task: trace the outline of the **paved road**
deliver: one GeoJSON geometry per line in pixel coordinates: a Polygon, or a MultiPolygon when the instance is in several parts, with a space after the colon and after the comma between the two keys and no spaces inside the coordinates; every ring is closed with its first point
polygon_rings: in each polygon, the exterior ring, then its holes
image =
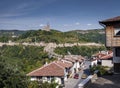
{"type": "MultiPolygon", "coordinates": [[[[90,61],[85,61],[85,67],[83,71],[83,73],[84,73],[88,75],[90,75],[89,64],[90,66],[90,61]]],[[[78,88],[78,84],[80,83],[85,79],[80,79],[75,86],[75,87],[72,88],[78,88]]]]}
{"type": "Polygon", "coordinates": [[[78,88],[78,84],[84,80],[85,79],[81,79],[82,74],[85,73],[88,75],[90,75],[89,71],[88,67],[89,69],[90,61],[85,61],[85,69],[84,69],[77,73],[79,73],[79,79],[69,78],[67,82],[65,82],[65,87],[63,88],[78,88]]]}
{"type": "Polygon", "coordinates": [[[83,75],[83,71],[82,69],[79,73],[78,71],[79,75],[79,79],[70,78],[66,81],[68,82],[65,82],[65,87],[63,88],[74,88],[79,81],[80,83],[81,77],[82,73],[83,75]]]}

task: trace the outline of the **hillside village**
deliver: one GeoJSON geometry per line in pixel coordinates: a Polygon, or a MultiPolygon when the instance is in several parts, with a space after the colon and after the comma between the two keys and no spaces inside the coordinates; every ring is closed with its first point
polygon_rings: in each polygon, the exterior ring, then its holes
{"type": "Polygon", "coordinates": [[[120,88],[120,4],[120,0],[59,0],[0,0],[0,88],[120,88]]]}
{"type": "MultiPolygon", "coordinates": [[[[38,35],[40,34],[42,35],[47,34],[44,37],[49,35],[51,41],[57,32],[61,37],[62,33],[55,30],[49,30],[50,25],[48,25],[42,30],[33,31],[29,31],[18,36],[12,37],[15,34],[10,35],[8,39],[4,42],[0,42],[0,47],[1,51],[0,53],[1,57],[0,58],[3,58],[3,64],[5,59],[7,63],[11,63],[16,67],[15,71],[18,71],[18,69],[22,69],[20,70],[30,79],[25,79],[30,81],[30,83],[28,88],[32,86],[38,86],[34,88],[38,88],[44,86],[44,88],[49,85],[50,88],[91,88],[91,87],[95,88],[99,88],[103,81],[105,86],[106,86],[104,79],[106,83],[111,84],[109,80],[105,80],[110,76],[110,77],[114,77],[113,80],[114,82],[114,78],[119,77],[119,71],[120,73],[119,66],[119,33],[118,29],[115,33],[115,36],[112,36],[112,32],[111,34],[109,30],[114,30],[114,28],[108,26],[114,26],[115,24],[115,27],[119,28],[118,23],[119,25],[120,17],[116,17],[104,21],[100,21],[100,25],[101,23],[105,25],[106,25],[106,34],[103,30],[97,31],[99,30],[94,30],[83,31],[79,30],[67,32],[67,34],[63,36],[66,37],[68,41],[69,40],[71,39],[71,34],[74,38],[78,38],[74,42],[72,41],[60,43],[62,42],[60,37],[57,37],[57,38],[59,42],[53,41],[55,42],[47,41],[49,42],[41,41],[37,41],[41,36],[38,35]],[[81,37],[83,37],[83,35],[88,34],[89,36],[89,32],[91,34],[97,35],[98,34],[102,35],[106,35],[106,46],[110,48],[105,48],[103,41],[98,40],[98,41],[93,42],[89,39],[85,41],[81,40],[81,37]],[[61,48],[62,51],[62,49],[67,51],[61,54],[59,53],[61,48]],[[84,50],[88,51],[83,54],[84,50]],[[78,49],[81,49],[82,51],[82,47],[83,49],[82,53],[80,50],[78,49]],[[90,56],[86,56],[88,52],[90,56]],[[20,39],[17,42],[16,39],[20,39]],[[100,80],[101,84],[98,84],[100,80]],[[20,65],[18,62],[21,61],[20,65]],[[76,33],[77,37],[74,35],[76,33]],[[74,52],[76,54],[71,54],[74,52]],[[13,60],[13,62],[9,61],[13,60]],[[47,28],[47,30],[44,29],[47,28]],[[112,46],[113,50],[111,48],[112,46]]],[[[120,85],[115,83],[115,85],[111,85],[115,88],[119,88],[120,86],[120,85]]],[[[3,36],[1,34],[1,40],[3,36]]],[[[103,88],[107,88],[105,87],[103,86],[103,88]]],[[[86,38],[85,35],[84,38],[86,38]]]]}
{"type": "MultiPolygon", "coordinates": [[[[116,52],[112,51],[100,51],[99,53],[92,55],[91,62],[92,63],[88,65],[90,66],[86,66],[85,63],[86,59],[84,57],[72,55],[64,56],[63,58],[59,58],[58,61],[55,61],[48,64],[46,64],[42,67],[29,73],[29,74],[26,75],[31,76],[31,80],[33,81],[34,80],[39,80],[39,81],[41,80],[42,82],[46,81],[50,82],[54,77],[55,81],[56,82],[61,86],[66,88],[69,87],[67,88],[71,87],[69,86],[66,87],[66,83],[65,82],[69,77],[72,78],[79,79],[79,74],[80,76],[79,71],[81,71],[82,70],[84,75],[85,73],[86,74],[86,79],[82,81],[82,82],[78,84],[78,88],[84,88],[86,86],[89,88],[88,83],[89,81],[90,83],[90,79],[94,84],[94,81],[98,79],[98,80],[100,79],[96,76],[105,75],[113,75],[114,71],[115,72],[119,73],[119,67],[116,63],[120,61],[115,62],[117,61],[114,62],[114,58],[113,57],[114,53],[117,53],[119,55],[117,52],[118,51],[119,53],[118,49],[116,52]],[[83,72],[85,72],[85,69],[89,69],[89,74],[83,72]],[[95,67],[98,67],[96,66],[102,66],[99,68],[92,69],[95,67]],[[60,70],[60,68],[62,69],[63,67],[63,70],[60,70]],[[58,68],[53,68],[53,67],[57,67],[58,68]],[[103,69],[104,71],[101,70],[103,69]],[[53,72],[55,73],[52,73],[53,72]]],[[[115,17],[117,18],[114,18],[99,22],[108,26],[109,26],[108,24],[109,22],[113,22],[113,24],[111,23],[110,25],[114,25],[114,21],[118,21],[120,17],[115,17]]],[[[81,79],[82,78],[85,76],[81,75],[81,79]]],[[[109,46],[109,42],[107,43],[108,45],[106,46],[109,46]]],[[[116,46],[116,43],[114,45],[111,46],[116,46]]],[[[77,84],[73,87],[75,88],[75,87],[77,84]]],[[[115,41],[116,42],[116,39],[115,41]]]]}

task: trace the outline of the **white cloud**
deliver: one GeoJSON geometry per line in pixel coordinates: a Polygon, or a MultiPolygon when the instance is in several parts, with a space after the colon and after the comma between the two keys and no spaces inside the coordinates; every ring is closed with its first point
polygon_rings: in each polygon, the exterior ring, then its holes
{"type": "Polygon", "coordinates": [[[43,24],[38,25],[41,27],[42,27],[45,25],[43,24]]]}
{"type": "Polygon", "coordinates": [[[68,24],[64,24],[63,26],[68,26],[68,24]]]}
{"type": "Polygon", "coordinates": [[[93,25],[89,23],[90,24],[86,24],[89,26],[93,25]]]}
{"type": "Polygon", "coordinates": [[[78,22],[76,22],[75,25],[80,25],[80,23],[78,22]]]}
{"type": "Polygon", "coordinates": [[[65,27],[68,27],[73,25],[67,24],[62,25],[65,27]]]}

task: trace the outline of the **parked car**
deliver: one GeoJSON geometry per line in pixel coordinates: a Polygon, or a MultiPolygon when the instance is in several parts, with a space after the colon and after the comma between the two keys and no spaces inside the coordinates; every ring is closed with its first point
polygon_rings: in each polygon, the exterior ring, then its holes
{"type": "Polygon", "coordinates": [[[74,79],[79,79],[79,74],[75,74],[74,77],[74,79]]]}
{"type": "Polygon", "coordinates": [[[86,79],[87,78],[87,74],[83,73],[81,77],[82,79],[86,79]]]}

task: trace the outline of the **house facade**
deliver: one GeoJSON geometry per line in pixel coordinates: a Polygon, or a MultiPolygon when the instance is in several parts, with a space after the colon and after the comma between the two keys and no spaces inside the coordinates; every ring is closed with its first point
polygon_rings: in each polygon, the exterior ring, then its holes
{"type": "Polygon", "coordinates": [[[108,54],[100,58],[101,62],[102,67],[103,66],[107,66],[111,68],[113,67],[113,53],[109,53],[111,54],[108,54]]]}
{"type": "Polygon", "coordinates": [[[54,79],[56,83],[58,83],[60,85],[64,85],[64,83],[67,79],[67,76],[69,72],[69,70],[72,66],[72,64],[70,63],[59,61],[56,61],[52,62],[46,65],[42,66],[42,67],[35,70],[27,74],[27,76],[30,76],[31,77],[31,81],[37,80],[35,81],[47,82],[45,81],[50,82],[54,79]]]}
{"type": "Polygon", "coordinates": [[[94,55],[93,54],[93,58],[91,62],[91,66],[98,65],[107,66],[111,68],[113,67],[113,52],[111,51],[105,51],[103,52],[103,51],[98,53],[94,55]]]}
{"type": "Polygon", "coordinates": [[[113,50],[113,58],[114,68],[114,72],[119,73],[120,73],[120,16],[118,16],[116,17],[104,20],[99,22],[104,28],[105,26],[106,31],[105,29],[106,33],[106,47],[111,47],[113,50]]]}
{"type": "Polygon", "coordinates": [[[72,77],[75,73],[77,73],[82,67],[83,69],[85,58],[80,55],[67,55],[62,59],[61,60],[67,61],[72,63],[73,65],[70,70],[71,72],[72,77]]]}

